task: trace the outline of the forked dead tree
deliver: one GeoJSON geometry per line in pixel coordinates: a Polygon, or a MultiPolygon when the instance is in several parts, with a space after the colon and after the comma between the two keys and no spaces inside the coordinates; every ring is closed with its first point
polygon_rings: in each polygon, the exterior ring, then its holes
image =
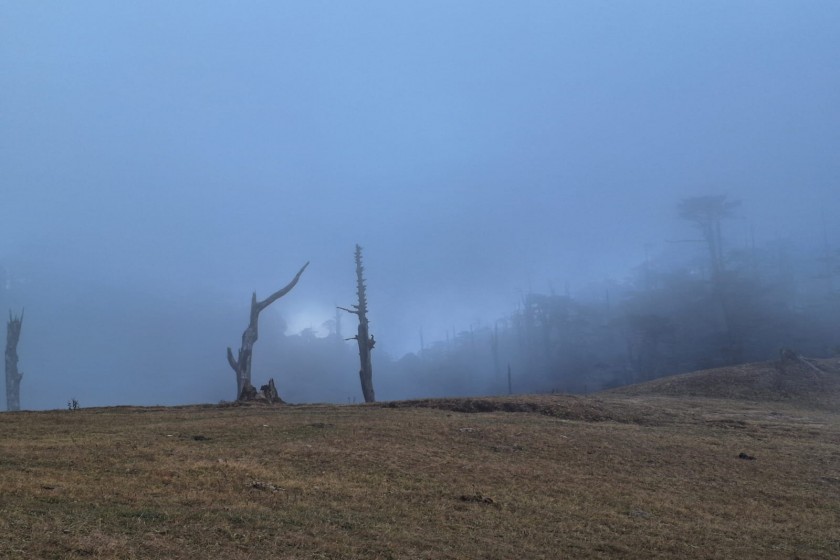
{"type": "Polygon", "coordinates": [[[22,326],[23,316],[23,310],[20,316],[14,316],[10,310],[7,328],[7,337],[5,353],[5,365],[6,385],[7,407],[8,411],[20,411],[20,383],[24,373],[18,371],[18,364],[17,345],[19,341],[22,326]]]}
{"type": "Polygon", "coordinates": [[[358,304],[352,305],[352,309],[341,307],[338,308],[358,316],[359,322],[356,336],[346,340],[355,339],[358,344],[360,363],[360,377],[363,396],[366,403],[375,402],[375,398],[372,380],[372,372],[371,351],[376,343],[374,337],[369,334],[369,325],[367,317],[367,307],[366,288],[364,276],[364,268],[362,264],[362,247],[357,243],[355,253],[358,304]]]}
{"type": "MultiPolygon", "coordinates": [[[[295,287],[304,271],[309,266],[308,261],[287,285],[262,301],[258,301],[255,291],[252,295],[249,324],[243,333],[241,346],[235,359],[231,347],[227,347],[227,358],[236,375],[237,387],[237,400],[253,400],[257,395],[257,391],[251,383],[251,368],[253,347],[258,338],[258,322],[260,313],[275,301],[288,293],[295,287]]],[[[271,379],[268,384],[260,388],[263,395],[271,402],[282,402],[271,379]]]]}

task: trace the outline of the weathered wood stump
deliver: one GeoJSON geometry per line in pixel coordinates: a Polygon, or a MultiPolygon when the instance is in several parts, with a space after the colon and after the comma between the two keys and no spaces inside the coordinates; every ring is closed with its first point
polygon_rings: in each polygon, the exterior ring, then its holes
{"type": "Polygon", "coordinates": [[[7,328],[7,336],[5,352],[5,365],[6,385],[7,407],[8,411],[20,411],[20,383],[24,374],[18,370],[18,362],[17,345],[19,340],[22,327],[23,315],[23,310],[20,316],[14,316],[10,310],[7,328]]]}

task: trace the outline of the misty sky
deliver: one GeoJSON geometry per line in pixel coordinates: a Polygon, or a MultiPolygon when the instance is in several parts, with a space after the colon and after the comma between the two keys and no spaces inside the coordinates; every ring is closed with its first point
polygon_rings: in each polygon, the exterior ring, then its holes
{"type": "MultiPolygon", "coordinates": [[[[744,201],[731,239],[821,238],[824,221],[831,239],[840,238],[840,3],[833,1],[560,2],[556,1],[170,2],[35,2],[0,0],[0,264],[67,305],[51,310],[23,301],[36,324],[70,312],[81,330],[108,309],[159,307],[197,309],[222,319],[230,311],[228,345],[238,345],[252,289],[263,296],[285,284],[306,260],[312,263],[295,291],[277,304],[266,320],[285,318],[291,330],[321,326],[338,306],[354,302],[353,244],[365,247],[373,331],[383,349],[396,355],[416,348],[420,327],[430,340],[512,310],[522,292],[622,276],[669,239],[692,237],[691,229],[676,218],[675,204],[685,196],[720,193],[744,201]]],[[[217,355],[222,372],[226,366],[223,346],[217,355]]]]}

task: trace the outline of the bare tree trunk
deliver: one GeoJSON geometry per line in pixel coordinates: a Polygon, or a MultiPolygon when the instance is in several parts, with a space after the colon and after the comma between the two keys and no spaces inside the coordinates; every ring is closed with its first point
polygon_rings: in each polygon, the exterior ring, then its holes
{"type": "Polygon", "coordinates": [[[5,353],[5,363],[6,385],[7,407],[7,411],[20,411],[20,382],[24,373],[18,371],[17,365],[18,363],[17,346],[22,328],[23,311],[19,317],[13,316],[10,310],[9,320],[7,327],[7,337],[5,353]]]}
{"type": "Polygon", "coordinates": [[[343,310],[357,315],[359,319],[357,335],[351,338],[357,340],[360,360],[360,378],[363,396],[367,403],[375,402],[375,396],[372,381],[372,372],[371,351],[376,343],[374,337],[369,334],[369,325],[367,317],[367,304],[365,280],[363,275],[364,269],[362,262],[362,248],[357,243],[355,253],[358,304],[352,305],[353,309],[338,307],[343,310]]]}
{"type": "Polygon", "coordinates": [[[740,363],[742,359],[743,342],[741,333],[736,331],[732,314],[732,307],[726,292],[726,275],[721,227],[722,220],[732,216],[733,210],[740,205],[740,201],[727,201],[726,196],[716,195],[714,196],[701,196],[684,199],[678,204],[678,210],[681,217],[692,222],[700,229],[709,252],[710,257],[712,296],[721,310],[721,330],[728,344],[722,352],[725,363],[740,363]]]}
{"type": "Polygon", "coordinates": [[[494,328],[492,333],[490,342],[494,367],[495,379],[497,382],[501,376],[501,373],[499,359],[499,344],[498,321],[494,324],[494,328]]]}
{"type": "MultiPolygon", "coordinates": [[[[258,301],[255,291],[252,295],[249,324],[243,333],[241,346],[238,352],[238,357],[234,358],[231,348],[227,347],[227,358],[236,375],[237,387],[237,400],[253,400],[258,393],[251,383],[251,368],[253,347],[258,338],[258,321],[260,312],[278,299],[284,296],[294,288],[309,263],[308,261],[287,285],[262,301],[258,301]]],[[[276,395],[276,388],[273,393],[276,395]]]]}

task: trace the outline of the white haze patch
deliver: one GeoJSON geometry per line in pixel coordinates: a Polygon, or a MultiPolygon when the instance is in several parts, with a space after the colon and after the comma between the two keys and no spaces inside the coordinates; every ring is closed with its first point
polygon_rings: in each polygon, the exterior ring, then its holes
{"type": "MultiPolygon", "coordinates": [[[[282,314],[285,321],[287,334],[299,334],[303,331],[307,330],[316,336],[322,337],[327,335],[332,331],[328,323],[335,321],[335,311],[326,306],[315,304],[310,304],[303,306],[290,303],[287,311],[282,314]]],[[[350,324],[351,318],[342,318],[350,324]]]]}

